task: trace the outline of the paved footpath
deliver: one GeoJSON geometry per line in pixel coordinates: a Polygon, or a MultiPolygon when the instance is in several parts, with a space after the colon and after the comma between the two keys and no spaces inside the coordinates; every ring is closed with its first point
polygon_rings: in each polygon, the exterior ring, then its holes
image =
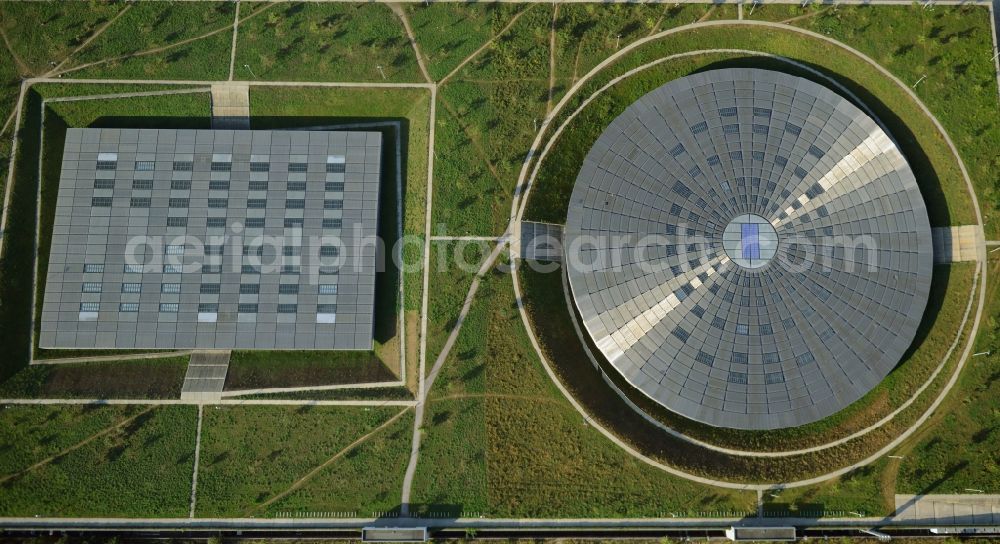
{"type": "Polygon", "coordinates": [[[939,264],[956,262],[977,261],[986,260],[986,246],[983,229],[977,225],[962,225],[964,226],[940,227],[932,228],[932,238],[934,250],[934,263],[939,264]]]}
{"type": "Polygon", "coordinates": [[[212,122],[212,129],[250,129],[250,121],[249,84],[224,83],[211,86],[212,122]]]}

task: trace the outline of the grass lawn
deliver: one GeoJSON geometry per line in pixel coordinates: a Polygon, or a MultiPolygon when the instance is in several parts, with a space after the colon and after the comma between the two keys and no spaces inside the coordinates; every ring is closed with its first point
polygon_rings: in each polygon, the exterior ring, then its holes
{"type": "Polygon", "coordinates": [[[510,277],[494,272],[485,278],[455,348],[431,390],[414,490],[414,505],[421,512],[470,513],[496,517],[659,516],[674,512],[752,511],[755,496],[702,486],[669,475],[631,457],[586,424],[547,378],[530,345],[516,309],[510,277]]]}
{"type": "MultiPolygon", "coordinates": [[[[987,493],[1000,493],[1000,457],[995,446],[997,429],[1000,424],[1000,412],[995,401],[1000,395],[1000,373],[997,369],[996,354],[988,357],[981,356],[970,360],[954,390],[922,429],[893,452],[904,459],[883,459],[871,466],[817,486],[782,491],[776,499],[768,498],[767,509],[776,513],[802,511],[825,505],[828,516],[832,510],[864,512],[868,515],[889,514],[894,508],[894,494],[967,493],[966,488],[980,489],[987,493]]],[[[1000,331],[996,317],[1000,311],[996,274],[1000,273],[1000,261],[992,260],[990,266],[986,309],[974,351],[996,353],[1000,346],[1000,331]]]]}
{"type": "Polygon", "coordinates": [[[232,40],[231,24],[226,30],[191,42],[154,53],[128,57],[86,67],[81,65],[80,69],[67,73],[68,77],[93,79],[106,78],[166,79],[226,80],[228,76],[229,58],[232,40]]]}
{"type": "Polygon", "coordinates": [[[98,399],[113,398],[179,398],[189,357],[181,356],[159,359],[144,359],[116,361],[28,366],[0,385],[0,397],[11,398],[94,398],[98,399]]]}
{"type": "Polygon", "coordinates": [[[299,3],[277,5],[241,25],[238,34],[236,65],[241,73],[240,78],[253,77],[242,73],[247,63],[257,78],[271,80],[424,82],[414,53],[400,21],[387,5],[371,3],[299,3]]]}
{"type": "MultiPolygon", "coordinates": [[[[0,52],[0,195],[2,195],[7,181],[7,171],[9,164],[14,122],[13,116],[19,89],[19,81],[20,75],[12,57],[5,52],[0,52]],[[9,125],[3,126],[9,121],[9,125]]],[[[0,213],[2,213],[2,200],[0,200],[0,213]]]]}
{"type": "Polygon", "coordinates": [[[139,412],[143,408],[134,406],[106,406],[102,407],[88,406],[3,405],[0,411],[0,425],[5,430],[0,435],[0,449],[5,453],[0,459],[0,479],[21,471],[80,442],[94,434],[139,412]]]}
{"type": "Polygon", "coordinates": [[[454,69],[465,59],[498,33],[516,14],[532,7],[495,2],[485,3],[460,3],[436,2],[403,4],[430,74],[435,81],[439,81],[454,69]]]}
{"type": "Polygon", "coordinates": [[[853,512],[868,516],[888,516],[894,513],[893,483],[885,479],[887,468],[899,462],[891,459],[882,458],[871,465],[857,469],[845,475],[816,485],[782,490],[764,494],[764,505],[765,515],[769,517],[851,517],[853,512]]]}
{"type": "MultiPolygon", "coordinates": [[[[223,79],[227,78],[232,38],[232,26],[235,7],[232,2],[176,3],[144,2],[134,4],[104,32],[76,54],[63,68],[69,70],[94,63],[100,63],[88,68],[68,72],[71,77],[88,77],[192,79],[223,79]],[[162,54],[146,54],[147,51],[168,47],[162,54]],[[193,41],[174,47],[173,43],[193,41]],[[200,37],[213,32],[212,36],[200,37]]],[[[241,13],[244,17],[250,14],[255,8],[250,8],[241,13]]]]}
{"type": "Polygon", "coordinates": [[[445,226],[450,235],[497,235],[502,233],[508,221],[512,191],[522,162],[534,133],[534,124],[545,117],[548,92],[548,29],[551,22],[551,7],[538,5],[525,12],[516,23],[439,90],[435,148],[437,159],[435,165],[434,222],[445,226]]]}
{"type": "MultiPolygon", "coordinates": [[[[744,19],[777,22],[786,22],[786,24],[808,24],[802,19],[814,17],[832,7],[815,4],[811,4],[804,7],[799,4],[762,4],[754,6],[751,13],[751,6],[745,6],[744,13],[744,19]]],[[[853,9],[853,6],[837,6],[837,11],[843,8],[853,9]]]]}
{"type": "Polygon", "coordinates": [[[560,5],[556,25],[556,76],[560,81],[572,83],[619,49],[637,40],[670,28],[698,21],[715,8],[710,4],[595,4],[570,4],[560,5]]]}
{"type": "Polygon", "coordinates": [[[411,448],[413,414],[408,410],[404,415],[367,441],[348,451],[339,459],[295,491],[267,508],[267,515],[282,517],[310,512],[352,512],[361,517],[382,515],[398,510],[401,500],[402,483],[411,448]]]}
{"type": "MultiPolygon", "coordinates": [[[[296,406],[207,406],[204,413],[197,513],[201,517],[233,517],[260,516],[274,508],[298,480],[308,475],[313,469],[338,456],[325,471],[338,470],[341,462],[351,460],[349,445],[386,422],[402,410],[395,407],[380,408],[296,406]]],[[[405,462],[378,467],[382,472],[405,471],[405,462]]],[[[364,513],[369,505],[360,500],[357,504],[340,506],[364,513]]],[[[374,435],[373,440],[385,440],[391,431],[383,428],[385,434],[374,435]]],[[[360,490],[357,497],[363,497],[372,490],[360,490]]],[[[315,476],[332,477],[321,472],[315,476]]],[[[383,474],[376,478],[390,478],[383,474]]],[[[358,488],[365,487],[356,481],[358,488]]]]}
{"type": "Polygon", "coordinates": [[[85,517],[186,517],[188,512],[197,420],[195,406],[161,406],[135,409],[135,417],[121,422],[77,448],[72,446],[50,461],[7,477],[3,484],[4,501],[0,501],[0,516],[85,517]]]}
{"type": "Polygon", "coordinates": [[[998,363],[1000,356],[1000,300],[997,277],[1000,272],[1000,262],[993,258],[989,263],[986,307],[974,351],[992,353],[970,359],[956,388],[924,428],[900,448],[899,455],[906,455],[905,461],[897,466],[896,487],[898,493],[909,494],[942,493],[964,493],[967,488],[980,489],[988,493],[1000,493],[1000,450],[996,447],[1000,436],[1000,370],[998,363]]]}
{"type": "Polygon", "coordinates": [[[125,7],[125,2],[96,0],[92,2],[67,3],[61,2],[3,2],[0,6],[0,24],[11,43],[12,50],[24,68],[23,72],[32,75],[41,75],[52,67],[49,63],[61,61],[125,7]]]}
{"type": "Polygon", "coordinates": [[[362,388],[350,388],[330,390],[295,392],[242,395],[236,398],[244,399],[297,400],[393,400],[412,401],[416,399],[413,392],[409,387],[398,386],[394,387],[362,388]]]}
{"type": "Polygon", "coordinates": [[[476,272],[495,245],[488,242],[434,241],[431,245],[428,310],[427,367],[428,372],[441,351],[447,338],[457,321],[459,314],[476,272]]]}

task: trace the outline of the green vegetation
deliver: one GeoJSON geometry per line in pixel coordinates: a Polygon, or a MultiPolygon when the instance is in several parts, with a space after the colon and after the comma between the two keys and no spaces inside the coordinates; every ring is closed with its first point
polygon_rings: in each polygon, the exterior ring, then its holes
{"type": "Polygon", "coordinates": [[[1000,456],[996,447],[1000,424],[1000,408],[997,403],[1000,393],[1000,372],[996,363],[1000,353],[1000,300],[997,276],[1000,271],[1000,261],[994,260],[989,261],[987,301],[980,330],[974,351],[990,353],[970,359],[955,390],[924,427],[898,451],[906,457],[897,467],[897,488],[899,493],[962,493],[969,488],[983,490],[988,493],[1000,493],[1000,456]]]}
{"type": "MultiPolygon", "coordinates": [[[[621,46],[645,36],[653,29],[664,29],[689,23],[702,16],[728,13],[732,6],[584,5],[565,4],[558,7],[555,28],[555,51],[549,51],[554,7],[546,5],[533,5],[520,12],[517,21],[439,89],[437,108],[434,219],[436,224],[444,224],[450,233],[493,235],[502,233],[508,222],[511,196],[526,153],[538,127],[543,125],[551,108],[574,78],[574,65],[577,78],[615,50],[616,34],[622,33],[621,46]],[[550,56],[553,52],[557,70],[550,100],[550,56]]],[[[449,29],[446,24],[434,28],[428,23],[418,35],[418,39],[439,43],[445,39],[434,34],[435,28],[449,29]]],[[[418,13],[424,8],[414,7],[411,12],[418,13]]],[[[447,8],[431,6],[441,12],[447,8]]]]}
{"type": "MultiPolygon", "coordinates": [[[[236,66],[241,67],[248,64],[256,77],[263,79],[293,81],[368,81],[423,82],[414,53],[400,21],[387,5],[372,3],[296,3],[273,6],[262,14],[242,24],[238,34],[236,66]]],[[[239,68],[242,78],[251,78],[244,68],[239,68]]]]}
{"type": "Polygon", "coordinates": [[[885,457],[872,464],[852,471],[842,476],[816,485],[797,488],[777,490],[764,494],[764,505],[765,515],[771,517],[850,517],[855,513],[867,516],[888,516],[894,513],[894,482],[886,479],[887,467],[899,462],[885,457]]]}
{"type": "MultiPolygon", "coordinates": [[[[129,418],[115,417],[113,425],[63,449],[52,451],[50,457],[36,461],[34,465],[3,477],[4,501],[0,502],[0,516],[81,517],[180,517],[188,514],[196,430],[196,408],[192,406],[161,406],[144,408],[130,408],[129,418]]],[[[75,408],[59,408],[68,412],[70,417],[53,410],[49,418],[71,417],[75,408]]],[[[89,407],[84,410],[122,412],[117,408],[89,407]]]]}
{"type": "MultiPolygon", "coordinates": [[[[801,19],[813,17],[833,7],[816,4],[810,4],[804,7],[800,4],[761,4],[752,7],[745,5],[744,14],[744,19],[766,21],[800,25],[806,23],[801,19]]],[[[835,6],[838,13],[842,6],[835,6]]],[[[854,9],[853,7],[843,6],[849,9],[854,9]]]]}
{"type": "Polygon", "coordinates": [[[93,399],[120,398],[134,399],[141,398],[179,398],[187,366],[188,356],[99,362],[47,364],[37,364],[28,366],[0,385],[0,398],[89,398],[93,399]]]}
{"type": "Polygon", "coordinates": [[[516,14],[531,8],[531,5],[520,6],[495,2],[487,3],[460,3],[437,2],[420,4],[404,4],[405,9],[430,74],[435,81],[439,81],[456,68],[460,63],[503,29],[516,14]]]}
{"type": "Polygon", "coordinates": [[[371,351],[233,351],[224,389],[231,390],[277,387],[288,387],[394,381],[398,377],[371,351]]]}
{"type": "Polygon", "coordinates": [[[428,302],[427,360],[428,372],[441,351],[448,336],[456,324],[459,314],[476,272],[482,264],[495,244],[486,242],[450,241],[436,241],[431,245],[429,291],[428,302]]]}
{"type": "Polygon", "coordinates": [[[407,410],[403,415],[370,439],[349,450],[332,465],[318,473],[300,488],[277,501],[267,509],[269,514],[303,512],[352,512],[359,517],[381,515],[397,511],[400,503],[403,478],[410,454],[413,423],[413,413],[407,410]]]}
{"type": "Polygon", "coordinates": [[[335,503],[338,510],[365,511],[373,495],[382,504],[399,491],[390,484],[405,471],[405,463],[379,466],[378,472],[398,471],[400,475],[382,474],[368,475],[370,486],[363,480],[353,481],[338,491],[344,494],[339,498],[325,497],[310,505],[316,483],[340,481],[348,475],[375,462],[360,455],[367,452],[374,457],[392,459],[400,446],[396,444],[376,445],[380,441],[397,441],[395,426],[383,428],[370,438],[374,445],[361,451],[350,445],[379,428],[401,412],[400,408],[325,407],[313,406],[209,406],[204,413],[197,513],[201,517],[235,517],[260,516],[276,510],[283,499],[287,508],[325,508],[335,503]],[[322,465],[318,474],[312,471],[322,465]],[[302,487],[301,495],[293,493],[302,487]]]}
{"type": "Polygon", "coordinates": [[[551,7],[539,5],[526,11],[507,32],[496,40],[438,91],[438,100],[435,147],[434,223],[446,225],[448,233],[466,235],[498,235],[505,229],[510,211],[510,200],[519,170],[534,133],[534,124],[545,118],[548,90],[547,79],[549,56],[547,28],[551,20],[551,7]]]}
{"type": "Polygon", "coordinates": [[[1000,489],[1000,473],[995,441],[999,413],[995,403],[1000,391],[1000,375],[994,363],[1000,344],[1000,333],[996,317],[1000,312],[1000,299],[995,274],[1000,273],[999,261],[991,260],[984,321],[980,329],[974,351],[995,354],[971,359],[951,394],[923,427],[892,453],[903,458],[883,459],[868,467],[819,485],[781,491],[776,499],[765,496],[768,501],[767,510],[777,515],[813,510],[820,504],[831,516],[831,510],[863,512],[868,515],[889,514],[894,506],[894,494],[968,493],[967,489],[980,489],[987,493],[997,493],[1000,489]]]}
{"type": "Polygon", "coordinates": [[[59,63],[92,36],[125,7],[125,2],[99,1],[70,3],[56,2],[5,2],[0,5],[0,27],[6,35],[16,62],[22,66],[21,74],[40,75],[53,67],[50,63],[59,63]]]}
{"type": "Polygon", "coordinates": [[[225,80],[228,76],[228,67],[232,38],[231,25],[225,30],[179,46],[153,50],[132,56],[113,59],[90,66],[85,64],[67,74],[73,77],[98,79],[107,77],[145,79],[162,79],[225,80]]]}
{"type": "Polygon", "coordinates": [[[555,388],[534,353],[517,312],[512,287],[506,275],[496,272],[486,275],[455,347],[432,388],[414,488],[414,505],[420,512],[480,514],[497,517],[584,517],[659,516],[677,513],[747,512],[753,509],[753,495],[710,488],[673,477],[634,459],[589,426],[555,388]]]}
{"type": "Polygon", "coordinates": [[[637,40],[673,27],[696,22],[714,9],[712,4],[596,4],[560,4],[556,24],[556,77],[559,82],[559,94],[564,91],[567,83],[573,83],[610,55],[637,40]]]}
{"type": "MultiPolygon", "coordinates": [[[[754,496],[691,484],[637,461],[586,424],[552,384],[527,340],[507,278],[489,273],[430,396],[415,490],[417,512],[497,516],[657,516],[750,511],[754,496]]],[[[404,5],[433,79],[440,80],[491,38],[497,38],[437,91],[434,220],[452,235],[499,235],[507,225],[511,194],[530,142],[568,86],[619,48],[651,34],[698,20],[735,18],[735,5],[583,4],[537,5],[429,3],[404,5]]],[[[413,419],[401,408],[264,407],[207,407],[198,515],[228,516],[391,511],[398,505],[413,419]],[[377,429],[372,438],[350,448],[351,443],[377,429]]],[[[194,445],[194,407],[5,407],[0,413],[2,515],[186,516],[194,445]]],[[[859,48],[909,85],[926,76],[915,89],[957,144],[981,199],[988,240],[1000,235],[996,217],[1000,203],[1000,127],[987,10],[977,7],[763,5],[745,16],[801,26],[859,48]]],[[[0,128],[11,113],[20,76],[41,74],[68,57],[72,77],[226,79],[234,4],[93,2],[84,4],[0,2],[0,27],[11,41],[12,56],[0,45],[0,128]],[[73,52],[122,10],[128,10],[92,42],[73,52]]],[[[972,359],[955,390],[924,428],[898,450],[905,460],[885,460],[822,484],[765,496],[768,515],[887,514],[893,493],[962,492],[966,487],[1000,492],[1000,458],[996,453],[1000,380],[993,355],[972,359]]],[[[7,349],[0,370],[0,397],[176,397],[183,374],[183,359],[23,367],[28,358],[31,267],[42,98],[168,88],[157,85],[38,85],[26,98],[6,254],[0,265],[0,341],[7,349]]],[[[244,3],[242,7],[235,79],[365,81],[388,82],[424,82],[399,20],[389,7],[381,4],[244,3]]],[[[645,45],[599,73],[547,127],[550,131],[607,80],[648,61],[693,49],[746,48],[794,58],[838,80],[871,106],[900,142],[919,179],[934,225],[971,224],[975,219],[957,163],[931,123],[896,84],[838,47],[781,30],[727,26],[684,32],[645,45]]],[[[741,480],[779,480],[818,473],[868,455],[890,440],[924,411],[956,364],[954,356],[926,393],[885,428],[822,454],[763,461],[715,455],[668,438],[625,406],[587,361],[569,321],[559,276],[523,271],[524,300],[552,368],[593,418],[649,457],[694,473],[741,480]]],[[[861,429],[889,412],[930,376],[957,333],[974,273],[970,264],[936,268],[930,307],[914,348],[885,382],[845,411],[811,426],[771,433],[718,432],[676,417],[632,393],[634,399],[671,426],[729,447],[782,448],[821,443],[861,429]]],[[[267,88],[251,92],[254,129],[389,120],[402,122],[405,233],[424,234],[430,92],[423,89],[267,88]]],[[[374,353],[235,352],[227,386],[234,388],[393,380],[399,352],[405,348],[410,369],[416,369],[422,271],[406,271],[404,299],[397,297],[399,272],[392,266],[379,279],[378,316],[405,314],[407,346],[399,346],[396,320],[381,319],[374,353]]],[[[780,62],[722,54],[666,62],[615,86],[587,108],[561,137],[543,165],[528,207],[528,217],[560,223],[582,157],[609,121],[638,96],[671,79],[710,67],[759,66],[817,78],[780,62]]],[[[209,108],[206,94],[48,104],[42,166],[42,278],[44,274],[64,130],[72,126],[143,126],[208,127],[209,108]]],[[[432,267],[455,243],[432,243],[427,363],[434,363],[473,278],[453,266],[432,267]]],[[[260,396],[264,398],[413,399],[403,387],[260,396]]],[[[997,281],[975,350],[999,352],[997,281]]],[[[0,173],[9,161],[9,128],[0,130],[0,173]]],[[[403,248],[406,263],[421,261],[422,242],[403,248]]],[[[383,173],[395,176],[395,148],[387,145],[383,173]]],[[[395,209],[395,185],[383,194],[383,211],[395,209]]],[[[395,214],[383,213],[382,234],[396,230],[395,214]]],[[[469,261],[483,258],[483,251],[468,250],[469,261]]],[[[385,128],[385,142],[395,141],[395,129],[385,128]]]]}
{"type": "MultiPolygon", "coordinates": [[[[11,55],[0,49],[0,195],[2,195],[6,185],[11,149],[11,135],[13,134],[15,107],[19,89],[19,79],[20,75],[11,55]]],[[[2,213],[3,202],[0,198],[0,213],[2,213]]]]}
{"type": "Polygon", "coordinates": [[[108,406],[102,407],[86,406],[3,405],[0,411],[0,426],[4,431],[0,436],[0,449],[5,453],[0,459],[0,478],[6,478],[50,457],[139,412],[141,408],[133,406],[108,406]]]}
{"type": "MultiPolygon", "coordinates": [[[[227,78],[232,38],[232,26],[235,8],[233,2],[177,3],[143,2],[130,5],[122,15],[101,34],[76,54],[61,68],[74,77],[102,77],[152,79],[194,79],[217,80],[227,78]]],[[[244,18],[252,10],[248,9],[243,12],[244,18]]]]}

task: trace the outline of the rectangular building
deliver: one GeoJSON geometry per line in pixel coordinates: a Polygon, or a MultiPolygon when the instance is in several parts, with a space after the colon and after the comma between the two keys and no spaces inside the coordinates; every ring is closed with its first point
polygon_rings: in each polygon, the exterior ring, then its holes
{"type": "Polygon", "coordinates": [[[380,132],[266,131],[134,129],[69,129],[66,138],[41,317],[40,348],[306,349],[372,350],[381,154],[380,132]]]}

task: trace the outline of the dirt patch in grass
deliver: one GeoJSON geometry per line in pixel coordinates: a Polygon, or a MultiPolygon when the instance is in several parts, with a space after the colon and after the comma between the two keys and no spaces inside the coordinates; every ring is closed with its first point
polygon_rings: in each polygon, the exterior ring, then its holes
{"type": "Polygon", "coordinates": [[[279,387],[289,387],[395,381],[398,377],[372,352],[304,351],[236,351],[232,354],[224,390],[234,390],[279,387]]]}
{"type": "Polygon", "coordinates": [[[188,356],[157,359],[58,364],[52,365],[32,365],[24,369],[0,386],[0,395],[12,398],[150,398],[154,399],[169,398],[179,398],[188,361],[188,356]]]}

